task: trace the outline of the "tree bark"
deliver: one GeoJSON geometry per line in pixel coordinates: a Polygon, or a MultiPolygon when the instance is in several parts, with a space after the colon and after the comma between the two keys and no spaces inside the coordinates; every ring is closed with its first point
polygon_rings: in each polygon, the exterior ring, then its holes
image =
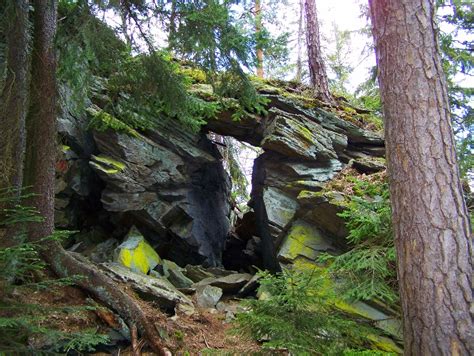
{"type": "Polygon", "coordinates": [[[262,78],[264,77],[263,60],[263,48],[262,50],[261,45],[259,42],[260,35],[262,30],[262,17],[261,0],[255,0],[255,6],[254,10],[255,14],[255,28],[257,40],[256,54],[257,56],[257,77],[262,78]]]}
{"type": "Polygon", "coordinates": [[[52,235],[54,230],[54,200],[56,141],[56,63],[54,49],[54,37],[56,32],[57,10],[57,0],[33,0],[34,10],[34,21],[32,63],[32,77],[30,89],[30,105],[27,122],[27,148],[25,170],[25,185],[31,185],[35,195],[30,202],[44,218],[43,222],[29,224],[29,239],[33,242],[39,242],[41,246],[40,253],[42,257],[57,275],[63,277],[79,276],[78,285],[91,293],[97,298],[124,318],[131,328],[136,327],[145,335],[151,347],[159,354],[165,354],[158,331],[149,321],[139,305],[112,280],[91,264],[87,264],[65,251],[57,241],[40,239],[52,235]]]}
{"type": "Polygon", "coordinates": [[[370,6],[384,112],[389,179],[398,264],[398,272],[403,314],[405,355],[474,355],[474,340],[472,316],[469,309],[472,301],[472,244],[467,210],[463,198],[456,160],[454,139],[451,128],[446,85],[440,58],[434,19],[434,4],[428,0],[369,0],[370,6]]]}
{"type": "Polygon", "coordinates": [[[330,93],[326,70],[321,51],[320,44],[319,21],[318,23],[316,4],[315,0],[305,0],[304,4],[306,21],[306,37],[310,78],[314,91],[316,97],[328,103],[333,103],[334,101],[330,93]]]}
{"type": "MultiPolygon", "coordinates": [[[[6,66],[7,73],[3,89],[0,96],[0,126],[2,130],[0,137],[0,189],[14,188],[17,197],[21,188],[23,177],[23,162],[25,147],[25,124],[29,86],[28,80],[29,48],[29,23],[28,18],[29,0],[10,1],[8,12],[9,18],[6,36],[7,53],[6,66]]],[[[5,207],[0,202],[0,209],[5,207]]]]}

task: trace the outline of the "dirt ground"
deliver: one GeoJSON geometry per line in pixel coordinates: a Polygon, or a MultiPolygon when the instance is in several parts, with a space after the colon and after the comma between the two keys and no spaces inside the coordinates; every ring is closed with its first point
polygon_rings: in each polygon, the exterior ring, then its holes
{"type": "MultiPolygon", "coordinates": [[[[225,321],[225,314],[216,310],[196,308],[195,314],[187,315],[180,311],[172,317],[161,312],[157,306],[136,298],[137,301],[156,326],[163,338],[164,343],[173,355],[239,355],[262,354],[261,346],[255,341],[231,333],[232,325],[225,321]]],[[[18,288],[13,294],[17,302],[35,304],[48,311],[47,319],[42,321],[42,325],[54,328],[65,332],[72,333],[87,329],[94,329],[101,333],[107,333],[109,326],[115,325],[115,315],[106,309],[88,310],[92,306],[97,306],[96,302],[78,288],[70,286],[64,286],[41,290],[36,290],[18,288]]],[[[132,355],[131,348],[128,344],[107,353],[102,352],[92,353],[97,356],[106,355],[132,355]]],[[[46,341],[40,337],[29,339],[30,345],[40,347],[46,341]]],[[[142,355],[153,355],[147,347],[146,342],[140,341],[142,355]]],[[[129,290],[126,286],[122,286],[129,290]]]]}

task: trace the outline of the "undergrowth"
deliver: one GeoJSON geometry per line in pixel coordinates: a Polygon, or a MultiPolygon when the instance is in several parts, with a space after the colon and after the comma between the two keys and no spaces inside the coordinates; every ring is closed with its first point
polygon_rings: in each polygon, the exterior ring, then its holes
{"type": "Polygon", "coordinates": [[[266,272],[260,272],[260,300],[244,300],[244,305],[249,308],[248,312],[238,314],[234,331],[263,342],[264,349],[275,350],[288,350],[291,354],[302,355],[355,355],[359,352],[367,351],[370,347],[368,336],[377,333],[374,329],[360,321],[352,319],[334,306],[336,296],[331,288],[328,288],[329,278],[317,268],[310,271],[292,270],[285,270],[276,276],[266,272]]]}
{"type": "Polygon", "coordinates": [[[320,258],[320,262],[330,262],[329,271],[340,281],[339,288],[345,298],[351,300],[378,300],[397,310],[399,300],[396,276],[396,257],[394,245],[388,186],[384,176],[380,175],[378,180],[363,180],[348,176],[353,194],[345,210],[339,214],[345,221],[349,233],[347,240],[349,247],[348,251],[340,255],[323,254],[320,258]]]}
{"type": "MultiPolygon", "coordinates": [[[[38,251],[44,241],[52,239],[63,239],[70,232],[58,231],[52,235],[34,243],[28,242],[26,225],[30,222],[38,222],[43,220],[33,208],[17,204],[0,212],[1,219],[0,224],[0,230],[5,231],[10,227],[14,227],[15,233],[7,247],[4,235],[0,252],[0,355],[21,354],[32,354],[39,355],[43,354],[93,351],[98,344],[103,344],[109,340],[106,336],[98,334],[96,330],[86,330],[71,333],[62,331],[48,326],[48,316],[54,311],[60,311],[70,313],[80,313],[94,308],[89,306],[75,307],[47,307],[37,304],[18,301],[18,295],[33,293],[40,290],[50,290],[74,284],[77,278],[50,279],[46,278],[44,272],[46,267],[39,255],[38,251]],[[38,349],[33,346],[30,340],[45,340],[47,347],[38,349]]],[[[0,203],[12,203],[14,200],[8,190],[1,190],[0,195],[0,203]]],[[[26,199],[30,195],[24,194],[21,198],[26,199]]]]}

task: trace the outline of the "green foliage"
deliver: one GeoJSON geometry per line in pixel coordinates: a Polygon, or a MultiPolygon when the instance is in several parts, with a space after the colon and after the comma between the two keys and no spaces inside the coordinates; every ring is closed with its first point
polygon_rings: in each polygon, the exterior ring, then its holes
{"type": "MultiPolygon", "coordinates": [[[[16,233],[12,240],[11,247],[0,247],[0,353],[4,352],[8,354],[20,353],[31,354],[41,354],[74,351],[93,351],[96,345],[107,342],[107,337],[99,334],[94,330],[85,330],[81,332],[73,333],[64,332],[47,326],[48,317],[52,310],[78,313],[85,308],[73,307],[46,307],[42,305],[18,302],[17,294],[27,295],[40,289],[47,289],[74,284],[74,278],[48,280],[43,278],[38,281],[38,276],[44,271],[45,265],[39,256],[38,251],[46,240],[63,238],[70,232],[56,232],[53,236],[45,238],[35,243],[28,243],[25,223],[42,221],[34,209],[17,204],[11,208],[1,211],[0,215],[5,217],[0,222],[0,226],[7,227],[14,226],[16,233]],[[49,348],[39,350],[28,344],[32,338],[47,340],[49,348]]],[[[12,198],[12,191],[4,190],[0,192],[0,201],[12,203],[16,201],[15,193],[12,198]]],[[[20,199],[26,199],[30,195],[24,194],[20,199]]]]}
{"type": "Polygon", "coordinates": [[[65,92],[71,95],[61,95],[61,107],[76,115],[94,102],[112,116],[107,118],[101,114],[93,124],[100,127],[104,125],[131,133],[127,127],[137,130],[144,130],[152,128],[155,122],[172,119],[177,120],[186,128],[197,131],[206,119],[215,115],[217,108],[215,104],[206,102],[188,93],[187,77],[180,73],[178,63],[174,61],[166,51],[152,51],[148,54],[132,54],[129,49],[118,37],[116,32],[92,14],[86,2],[78,2],[62,1],[59,10],[60,16],[66,20],[59,23],[58,37],[59,61],[58,76],[62,85],[66,87],[65,92]]]}
{"type": "Polygon", "coordinates": [[[214,92],[221,98],[220,104],[223,109],[232,109],[234,112],[232,116],[233,120],[239,120],[249,113],[254,113],[260,115],[266,114],[266,105],[270,100],[258,94],[250,80],[242,73],[238,74],[229,71],[214,75],[212,82],[214,88],[214,92]],[[236,101],[230,100],[228,99],[236,99],[236,101]]]}
{"type": "Polygon", "coordinates": [[[172,118],[179,120],[184,126],[192,130],[197,131],[206,119],[213,117],[216,112],[216,106],[190,94],[187,89],[186,78],[180,71],[178,64],[165,52],[154,52],[156,53],[128,58],[118,72],[110,77],[108,85],[109,93],[113,103],[111,107],[119,118],[134,128],[146,129],[152,127],[155,120],[166,120],[172,118]],[[142,123],[140,128],[140,119],[142,123]]]}
{"type": "Polygon", "coordinates": [[[466,177],[470,174],[474,174],[474,109],[473,102],[474,88],[464,86],[459,84],[459,74],[472,77],[474,68],[474,58],[472,54],[474,46],[474,5],[471,1],[459,0],[448,1],[444,0],[437,0],[440,26],[439,37],[443,63],[443,68],[446,75],[453,126],[457,142],[457,151],[461,176],[466,177]]]}
{"type": "Polygon", "coordinates": [[[327,277],[315,268],[311,271],[284,270],[281,274],[273,275],[266,272],[260,272],[260,292],[266,296],[258,300],[247,300],[243,302],[250,310],[237,315],[236,326],[236,332],[249,336],[257,340],[264,340],[264,348],[288,349],[292,354],[307,354],[340,355],[347,349],[363,350],[368,348],[367,336],[374,331],[362,323],[350,319],[334,307],[335,295],[331,294],[331,288],[326,288],[329,282],[327,277]]]}
{"type": "Polygon", "coordinates": [[[379,87],[378,88],[377,75],[377,67],[373,66],[370,70],[369,76],[367,80],[358,86],[354,94],[354,104],[359,105],[374,112],[375,115],[382,116],[382,106],[379,87]]]}
{"type": "Polygon", "coordinates": [[[89,104],[95,93],[95,83],[98,77],[107,77],[118,70],[121,63],[128,55],[128,50],[124,43],[118,38],[113,30],[91,14],[85,3],[81,2],[61,0],[58,7],[58,17],[62,19],[58,24],[58,29],[56,39],[56,44],[58,55],[57,77],[61,86],[66,86],[69,95],[61,95],[59,102],[63,111],[68,110],[74,115],[79,115],[89,104]]]}
{"type": "Polygon", "coordinates": [[[330,70],[331,70],[334,76],[330,81],[331,90],[339,95],[348,96],[349,94],[347,87],[347,82],[351,73],[353,72],[353,68],[347,64],[349,62],[348,57],[351,50],[350,46],[351,40],[351,32],[346,30],[340,30],[334,22],[333,27],[333,35],[334,37],[331,42],[335,43],[335,48],[333,52],[328,54],[327,58],[330,70]]]}
{"type": "Polygon", "coordinates": [[[395,264],[396,260],[391,219],[391,213],[387,182],[373,182],[354,179],[355,184],[353,188],[354,194],[346,209],[339,215],[345,219],[349,234],[347,238],[350,250],[340,255],[336,256],[325,254],[320,257],[321,262],[331,261],[329,270],[337,279],[341,281],[339,287],[343,293],[344,297],[353,300],[367,300],[378,299],[393,307],[397,307],[398,299],[395,264]]]}
{"type": "Polygon", "coordinates": [[[135,137],[139,136],[137,131],[125,123],[117,119],[111,115],[104,111],[96,111],[90,108],[89,108],[88,112],[92,115],[88,125],[88,129],[93,129],[97,131],[102,132],[106,131],[109,129],[135,137]]]}

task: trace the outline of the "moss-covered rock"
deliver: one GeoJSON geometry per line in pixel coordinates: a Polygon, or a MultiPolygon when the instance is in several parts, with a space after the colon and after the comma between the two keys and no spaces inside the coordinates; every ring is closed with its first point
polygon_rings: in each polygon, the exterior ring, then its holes
{"type": "Polygon", "coordinates": [[[299,257],[303,257],[311,261],[315,261],[321,252],[335,251],[335,247],[331,245],[331,240],[313,225],[302,220],[298,220],[293,223],[279,251],[278,258],[283,261],[293,261],[299,257]]]}
{"type": "Polygon", "coordinates": [[[134,272],[146,274],[152,269],[161,263],[161,259],[154,249],[149,245],[141,234],[134,228],[129,233],[125,241],[120,245],[118,247],[116,251],[116,261],[120,264],[128,268],[134,272]]]}
{"type": "Polygon", "coordinates": [[[123,171],[126,167],[125,163],[107,156],[103,155],[91,155],[92,160],[90,163],[94,168],[106,174],[115,174],[123,171]]]}

